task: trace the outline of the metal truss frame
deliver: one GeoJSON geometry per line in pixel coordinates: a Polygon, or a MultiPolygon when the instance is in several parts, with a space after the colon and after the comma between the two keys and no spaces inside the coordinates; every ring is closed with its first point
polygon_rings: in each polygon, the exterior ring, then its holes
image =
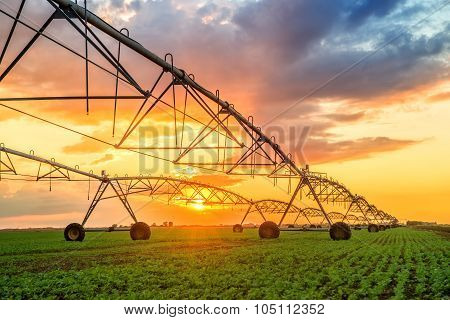
{"type": "MultiPolygon", "coordinates": [[[[92,179],[100,182],[82,223],[82,227],[86,224],[100,201],[118,198],[134,222],[138,221],[134,212],[128,200],[129,196],[141,194],[151,197],[167,196],[167,203],[200,203],[206,206],[219,206],[226,207],[249,206],[241,222],[243,224],[250,213],[257,212],[265,222],[267,214],[281,214],[280,227],[287,214],[296,214],[294,225],[300,216],[305,217],[310,224],[310,218],[317,217],[323,217],[322,223],[325,221],[321,209],[313,208],[300,208],[288,202],[271,199],[266,199],[254,201],[229,190],[197,181],[168,177],[135,176],[111,177],[102,172],[102,176],[80,170],[78,166],[73,168],[55,161],[55,159],[48,160],[34,155],[34,151],[28,154],[8,148],[0,143],[0,163],[9,169],[0,171],[0,180],[2,175],[24,176],[30,181],[49,181],[51,186],[51,181],[89,181],[89,187],[92,179]],[[39,163],[38,173],[34,176],[20,174],[15,167],[11,155],[39,163]],[[48,172],[42,173],[44,165],[50,167],[48,172]],[[113,195],[105,195],[107,189],[113,190],[113,195]],[[81,175],[84,179],[75,179],[71,175],[81,175]],[[8,159],[8,163],[3,161],[2,157],[8,159]]],[[[365,217],[359,217],[349,213],[330,212],[328,216],[336,221],[361,221],[361,218],[368,223],[373,222],[365,217]]],[[[376,207],[369,205],[371,211],[376,210],[373,214],[374,217],[382,217],[384,223],[394,223],[393,217],[382,211],[378,211],[376,207]]]]}

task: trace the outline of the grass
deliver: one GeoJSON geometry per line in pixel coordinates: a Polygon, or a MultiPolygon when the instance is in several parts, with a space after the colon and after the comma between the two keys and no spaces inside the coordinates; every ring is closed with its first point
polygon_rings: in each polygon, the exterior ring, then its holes
{"type": "Polygon", "coordinates": [[[449,299],[449,261],[450,243],[448,239],[433,232],[404,228],[393,229],[377,233],[369,233],[365,230],[354,231],[351,240],[336,242],[330,240],[327,233],[315,232],[285,232],[277,240],[258,240],[256,229],[245,230],[243,234],[233,234],[229,229],[219,228],[171,229],[155,228],[150,241],[140,242],[131,241],[127,232],[107,233],[88,233],[83,243],[68,243],[63,240],[62,232],[49,231],[37,232],[0,232],[0,299],[343,299],[449,299]]]}

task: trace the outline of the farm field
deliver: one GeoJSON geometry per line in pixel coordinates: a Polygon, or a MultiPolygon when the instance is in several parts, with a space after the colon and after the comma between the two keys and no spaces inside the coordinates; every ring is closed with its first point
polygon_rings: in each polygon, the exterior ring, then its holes
{"type": "Polygon", "coordinates": [[[150,242],[132,242],[127,232],[103,233],[87,233],[84,243],[71,243],[65,242],[61,231],[0,232],[0,299],[7,299],[361,299],[448,299],[450,294],[450,242],[447,238],[433,232],[406,228],[392,229],[377,233],[369,233],[365,230],[355,231],[349,241],[332,242],[326,232],[283,232],[278,240],[259,240],[256,229],[247,229],[241,234],[233,234],[229,228],[153,228],[150,242]]]}

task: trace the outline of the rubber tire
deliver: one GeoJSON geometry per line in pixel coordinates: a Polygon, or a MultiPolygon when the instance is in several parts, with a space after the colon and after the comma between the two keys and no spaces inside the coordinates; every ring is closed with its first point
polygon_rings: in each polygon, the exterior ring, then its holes
{"type": "Polygon", "coordinates": [[[290,224],[286,227],[291,228],[295,228],[295,225],[294,224],[290,224]]]}
{"type": "Polygon", "coordinates": [[[387,228],[383,225],[379,225],[379,230],[381,231],[385,231],[386,229],[387,228]]]}
{"type": "Polygon", "coordinates": [[[351,237],[351,229],[349,225],[343,222],[338,222],[333,224],[330,228],[329,233],[332,240],[338,240],[336,241],[343,240],[349,240],[351,237]]]}
{"type": "Polygon", "coordinates": [[[259,230],[259,237],[262,239],[273,239],[278,238],[280,234],[280,230],[277,224],[271,221],[266,221],[260,225],[259,230]]]}
{"type": "Polygon", "coordinates": [[[243,226],[240,224],[235,224],[233,227],[233,232],[236,233],[242,233],[243,231],[243,226]]]}
{"type": "Polygon", "coordinates": [[[368,232],[379,232],[379,228],[378,225],[374,224],[369,224],[368,227],[368,232]]]}
{"type": "Polygon", "coordinates": [[[151,231],[149,225],[143,222],[137,222],[131,226],[130,233],[131,239],[134,240],[149,240],[151,235],[151,231]]]}
{"type": "Polygon", "coordinates": [[[389,225],[385,225],[386,230],[387,229],[390,229],[392,227],[389,225]]]}
{"type": "Polygon", "coordinates": [[[313,224],[312,224],[308,227],[312,229],[315,228],[313,229],[317,228],[317,226],[313,224]]]}
{"type": "Polygon", "coordinates": [[[78,241],[80,242],[84,240],[85,236],[85,231],[83,227],[83,226],[78,223],[71,223],[65,228],[64,233],[64,237],[66,241],[78,241]]]}

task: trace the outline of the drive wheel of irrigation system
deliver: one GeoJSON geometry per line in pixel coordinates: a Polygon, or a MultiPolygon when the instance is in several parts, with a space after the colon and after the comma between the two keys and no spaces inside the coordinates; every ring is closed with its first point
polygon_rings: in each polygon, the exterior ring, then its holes
{"type": "Polygon", "coordinates": [[[332,225],[329,231],[330,236],[332,240],[349,240],[351,236],[351,230],[348,224],[347,224],[343,222],[337,222],[332,225]]]}
{"type": "Polygon", "coordinates": [[[149,225],[143,222],[137,222],[131,226],[130,233],[131,239],[134,240],[149,240],[151,235],[151,231],[149,225]]]}
{"type": "Polygon", "coordinates": [[[81,225],[77,223],[72,223],[67,226],[64,231],[64,236],[66,241],[83,241],[85,237],[85,231],[82,225],[81,225]]]}
{"type": "Polygon", "coordinates": [[[266,221],[260,225],[259,230],[259,237],[262,239],[273,239],[278,238],[280,234],[280,230],[277,224],[271,221],[266,221]]]}
{"type": "Polygon", "coordinates": [[[379,230],[381,231],[385,231],[386,229],[385,225],[379,225],[379,230]]]}
{"type": "Polygon", "coordinates": [[[242,233],[243,231],[243,226],[240,224],[235,224],[233,227],[233,232],[236,233],[242,233]]]}
{"type": "Polygon", "coordinates": [[[374,224],[369,224],[368,228],[368,232],[379,232],[379,228],[378,225],[374,224]]]}

